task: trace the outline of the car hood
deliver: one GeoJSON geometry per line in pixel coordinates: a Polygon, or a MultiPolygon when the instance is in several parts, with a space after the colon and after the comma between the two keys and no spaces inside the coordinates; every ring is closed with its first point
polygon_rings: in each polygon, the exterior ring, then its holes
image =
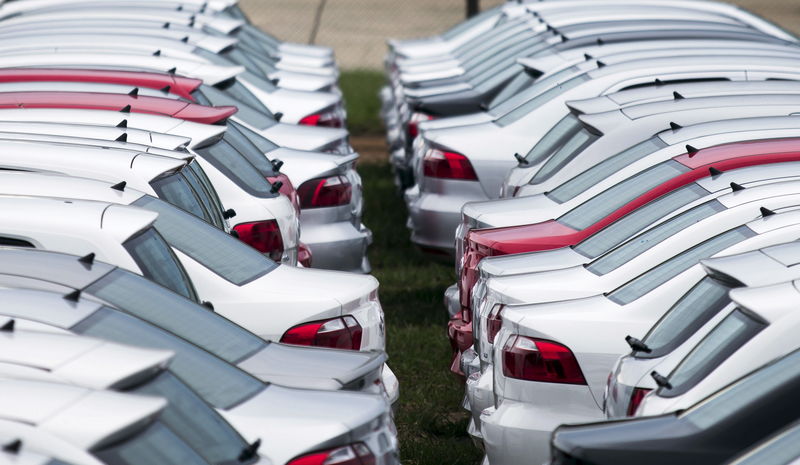
{"type": "Polygon", "coordinates": [[[291,387],[301,387],[328,390],[338,390],[345,386],[351,386],[372,377],[376,373],[380,374],[380,369],[387,358],[384,353],[329,349],[288,345],[277,343],[271,343],[261,350],[238,364],[239,367],[265,381],[291,387]]]}

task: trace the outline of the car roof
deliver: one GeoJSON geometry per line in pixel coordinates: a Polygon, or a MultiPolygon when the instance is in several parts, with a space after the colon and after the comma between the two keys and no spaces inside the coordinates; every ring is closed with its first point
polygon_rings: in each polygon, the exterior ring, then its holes
{"type": "Polygon", "coordinates": [[[0,131],[7,136],[11,134],[24,134],[28,137],[36,135],[62,136],[74,139],[76,138],[99,139],[111,141],[124,139],[126,143],[159,147],[169,150],[183,149],[191,142],[191,138],[180,136],[133,128],[100,125],[78,124],[67,122],[27,121],[7,121],[0,120],[0,131]]]}
{"type": "Polygon", "coordinates": [[[8,247],[0,247],[0,274],[16,276],[29,277],[62,285],[75,289],[83,289],[104,276],[114,270],[116,266],[96,260],[89,266],[79,260],[80,257],[63,253],[37,249],[27,249],[8,247]]]}
{"type": "Polygon", "coordinates": [[[114,188],[112,183],[94,179],[48,173],[28,172],[0,171],[0,195],[46,197],[68,199],[82,199],[129,205],[142,197],[145,193],[126,186],[121,190],[114,188]]]}
{"type": "MultiPolygon", "coordinates": [[[[800,128],[800,116],[776,116],[774,117],[759,117],[707,122],[683,127],[677,130],[667,130],[659,134],[659,138],[669,145],[677,144],[711,135],[739,133],[753,133],[760,131],[800,128]]],[[[756,136],[751,136],[751,139],[760,139],[756,136]]]]}
{"type": "Polygon", "coordinates": [[[146,96],[135,96],[123,94],[80,92],[35,91],[33,92],[14,92],[0,93],[0,108],[76,108],[110,110],[115,110],[124,113],[136,112],[157,114],[174,117],[200,123],[213,124],[223,121],[235,113],[238,108],[231,106],[212,107],[171,99],[146,96]]]}
{"type": "MultiPolygon", "coordinates": [[[[166,367],[174,354],[170,351],[149,349],[120,344],[86,336],[13,329],[0,332],[0,377],[5,377],[67,383],[95,389],[122,389],[148,378],[166,367]]],[[[23,289],[0,290],[0,294],[9,307],[20,305],[29,306],[37,304],[41,306],[59,305],[58,300],[65,301],[61,294],[23,289]]]]}
{"type": "Polygon", "coordinates": [[[76,445],[88,449],[94,447],[130,428],[140,428],[142,422],[156,417],[166,407],[166,400],[159,398],[96,390],[62,384],[22,380],[0,379],[0,418],[25,423],[47,431],[76,445]]]}
{"type": "Polygon", "coordinates": [[[202,80],[179,76],[174,74],[104,69],[45,68],[0,68],[0,83],[17,82],[82,82],[109,83],[134,86],[160,90],[169,85],[169,92],[191,100],[195,100],[190,94],[202,84],[202,80]]]}
{"type": "Polygon", "coordinates": [[[611,76],[631,74],[651,74],[655,77],[658,72],[721,70],[757,71],[761,69],[791,70],[796,68],[797,59],[789,57],[767,57],[756,55],[748,55],[744,54],[729,56],[698,56],[658,57],[650,59],[634,60],[595,69],[586,73],[587,77],[594,79],[603,78],[610,78],[611,76]]]}
{"type": "MultiPolygon", "coordinates": [[[[116,149],[107,149],[102,147],[33,140],[4,140],[0,136],[0,167],[7,169],[24,169],[67,174],[117,182],[137,180],[147,183],[158,177],[186,166],[187,160],[150,154],[134,150],[116,149]]],[[[140,188],[148,188],[143,184],[140,188]]]]}
{"type": "Polygon", "coordinates": [[[79,237],[85,244],[74,244],[82,249],[101,234],[112,239],[120,245],[134,235],[151,226],[157,217],[156,213],[138,208],[94,201],[56,199],[44,197],[35,197],[13,196],[0,194],[0,229],[0,233],[24,240],[30,239],[37,243],[37,237],[56,238],[73,238],[68,244],[73,244],[79,237]]]}

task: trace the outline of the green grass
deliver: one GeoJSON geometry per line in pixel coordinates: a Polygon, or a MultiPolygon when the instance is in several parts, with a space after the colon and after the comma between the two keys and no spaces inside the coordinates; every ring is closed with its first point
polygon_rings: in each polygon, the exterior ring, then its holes
{"type": "Polygon", "coordinates": [[[377,71],[369,70],[347,70],[342,72],[338,82],[344,95],[348,114],[348,128],[353,135],[380,134],[383,130],[379,116],[380,104],[378,93],[385,80],[383,74],[377,71]]]}
{"type": "Polygon", "coordinates": [[[386,316],[388,362],[399,378],[401,395],[396,414],[396,421],[401,443],[401,459],[405,465],[477,464],[481,453],[472,444],[466,432],[468,413],[459,407],[464,390],[449,371],[451,350],[446,336],[446,316],[443,304],[443,291],[454,279],[453,267],[432,261],[423,255],[411,245],[405,223],[406,215],[405,206],[396,193],[388,162],[372,161],[359,163],[359,171],[363,179],[366,200],[364,221],[374,232],[374,242],[369,253],[373,268],[373,274],[381,281],[380,296],[386,316]]]}

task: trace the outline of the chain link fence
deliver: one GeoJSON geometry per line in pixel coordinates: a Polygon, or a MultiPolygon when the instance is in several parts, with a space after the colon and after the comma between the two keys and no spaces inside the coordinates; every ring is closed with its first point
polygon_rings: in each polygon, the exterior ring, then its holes
{"type": "MultiPolygon", "coordinates": [[[[240,0],[240,4],[254,23],[280,38],[287,41],[327,45],[335,48],[340,66],[345,69],[380,69],[386,48],[385,43],[387,38],[410,38],[430,36],[443,31],[465,19],[467,0],[240,0]]],[[[800,34],[800,0],[735,0],[731,1],[775,22],[794,33],[800,34]]],[[[480,8],[485,9],[501,4],[504,0],[479,0],[480,8]]]]}

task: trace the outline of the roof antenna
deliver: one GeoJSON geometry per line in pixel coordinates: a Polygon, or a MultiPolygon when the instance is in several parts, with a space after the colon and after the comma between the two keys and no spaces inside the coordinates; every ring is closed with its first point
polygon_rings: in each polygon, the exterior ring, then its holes
{"type": "Polygon", "coordinates": [[[625,337],[625,340],[633,351],[651,353],[652,351],[644,342],[632,336],[629,335],[625,337]]]}
{"type": "Polygon", "coordinates": [[[659,387],[663,387],[667,389],[672,389],[672,385],[669,382],[667,378],[655,371],[651,371],[651,376],[659,387]]]}
{"type": "Polygon", "coordinates": [[[111,190],[112,189],[123,192],[127,184],[126,181],[122,181],[118,183],[111,186],[111,190]]]}
{"type": "Polygon", "coordinates": [[[604,41],[600,38],[597,38],[596,42],[598,46],[600,46],[604,45],[604,41]]]}
{"type": "Polygon", "coordinates": [[[170,27],[170,22],[165,22],[162,27],[162,28],[167,29],[170,27]]]}
{"type": "Polygon", "coordinates": [[[691,158],[696,155],[699,151],[698,149],[688,144],[685,147],[687,151],[689,158],[691,158]]]}
{"type": "Polygon", "coordinates": [[[127,142],[127,133],[123,133],[115,139],[115,141],[120,142],[127,142]]]}
{"type": "Polygon", "coordinates": [[[131,106],[132,105],[128,104],[120,110],[120,112],[125,113],[130,113],[131,111],[131,106]]]}
{"type": "Polygon", "coordinates": [[[597,60],[597,67],[600,68],[605,67],[606,65],[605,63],[599,60],[597,60]]]}
{"type": "Polygon", "coordinates": [[[760,206],[760,211],[762,215],[762,217],[766,217],[771,216],[777,214],[772,210],[768,209],[762,206],[761,208],[760,206]]]}
{"type": "Polygon", "coordinates": [[[270,79],[270,81],[272,84],[277,86],[279,84],[280,80],[279,78],[273,78],[275,79],[270,79]]]}
{"type": "Polygon", "coordinates": [[[20,450],[22,445],[22,441],[19,439],[17,439],[7,444],[3,445],[2,450],[9,453],[13,454],[17,454],[20,450]]]}
{"type": "Polygon", "coordinates": [[[676,131],[682,128],[682,126],[674,122],[670,122],[670,126],[673,131],[676,131]]]}
{"type": "Polygon", "coordinates": [[[177,68],[176,67],[172,67],[166,71],[168,75],[169,74],[175,74],[177,70],[177,68]]]}
{"type": "Polygon", "coordinates": [[[518,153],[515,153],[514,156],[517,161],[519,165],[521,165],[525,166],[529,164],[525,157],[518,153]]]}
{"type": "Polygon", "coordinates": [[[741,186],[741,185],[731,181],[730,186],[733,192],[736,192],[741,191],[745,189],[745,187],[741,186]]]}
{"type": "Polygon", "coordinates": [[[170,85],[166,85],[166,86],[160,89],[160,91],[169,94],[171,90],[171,86],[170,85]]]}
{"type": "Polygon", "coordinates": [[[271,186],[270,192],[274,194],[278,192],[279,192],[283,185],[283,182],[281,181],[276,181],[272,183],[272,188],[271,186]]]}
{"type": "Polygon", "coordinates": [[[713,167],[709,167],[709,172],[712,177],[715,177],[720,175],[724,173],[720,170],[712,166],[713,167]]]}
{"type": "Polygon", "coordinates": [[[81,291],[77,289],[72,292],[63,296],[64,299],[73,302],[78,302],[80,298],[81,292],[81,291]]]}
{"type": "Polygon", "coordinates": [[[568,41],[568,38],[563,34],[561,34],[560,37],[562,42],[564,42],[568,41]]]}
{"type": "Polygon", "coordinates": [[[185,37],[181,38],[181,42],[186,43],[188,43],[189,39],[189,36],[183,36],[185,37]]]}
{"type": "Polygon", "coordinates": [[[586,61],[589,61],[593,59],[593,57],[587,53],[584,53],[584,57],[586,61]]]}
{"type": "Polygon", "coordinates": [[[680,100],[686,98],[679,93],[680,92],[675,91],[674,90],[673,95],[674,100],[680,100]]]}
{"type": "Polygon", "coordinates": [[[134,97],[138,97],[139,93],[139,89],[138,87],[134,87],[128,94],[128,95],[134,97]]]}
{"type": "Polygon", "coordinates": [[[654,80],[656,86],[660,86],[664,85],[664,82],[658,78],[656,78],[655,81],[654,80]]]}
{"type": "Polygon", "coordinates": [[[128,127],[128,123],[127,119],[123,119],[123,120],[115,126],[118,128],[126,128],[128,127]]]}
{"type": "MultiPolygon", "coordinates": [[[[13,332],[15,327],[15,320],[11,319],[10,320],[0,327],[0,331],[7,332],[13,332]]],[[[5,451],[5,446],[4,449],[5,451]]]]}
{"type": "Polygon", "coordinates": [[[156,50],[153,54],[153,56],[161,56],[161,50],[159,49],[160,50],[156,50]]]}
{"type": "Polygon", "coordinates": [[[95,253],[92,252],[78,259],[78,261],[82,263],[90,266],[94,263],[95,257],[95,253]]]}

